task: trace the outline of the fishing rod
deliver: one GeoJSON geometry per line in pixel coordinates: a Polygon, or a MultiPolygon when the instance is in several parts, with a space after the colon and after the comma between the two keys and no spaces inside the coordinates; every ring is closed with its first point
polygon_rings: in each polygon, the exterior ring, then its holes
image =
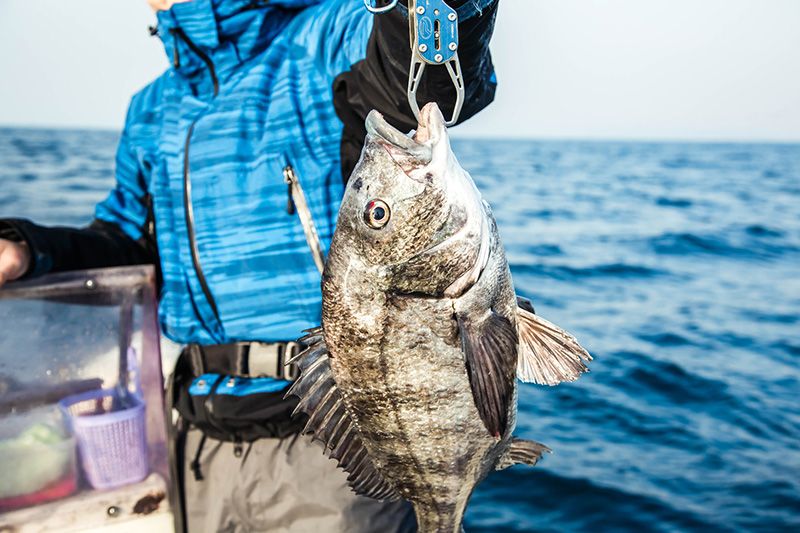
{"type": "MultiPolygon", "coordinates": [[[[455,9],[446,4],[444,0],[409,0],[409,27],[411,51],[411,62],[407,90],[408,102],[415,117],[419,119],[420,109],[417,100],[417,91],[427,66],[445,66],[456,90],[456,101],[452,117],[446,121],[446,126],[452,126],[457,122],[465,100],[465,87],[458,52],[459,41],[458,28],[458,15],[455,9]]],[[[380,14],[390,11],[397,5],[398,0],[393,0],[388,4],[379,7],[375,0],[364,0],[365,6],[371,13],[380,14]]]]}

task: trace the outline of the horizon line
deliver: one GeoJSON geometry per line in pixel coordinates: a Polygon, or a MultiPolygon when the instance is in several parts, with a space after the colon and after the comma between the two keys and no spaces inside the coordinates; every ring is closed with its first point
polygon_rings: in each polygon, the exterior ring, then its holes
{"type": "MultiPolygon", "coordinates": [[[[703,137],[691,138],[669,137],[643,137],[555,136],[532,136],[528,137],[520,136],[483,136],[470,133],[461,134],[457,131],[453,131],[450,137],[456,140],[468,140],[498,142],[587,142],[610,143],[684,144],[730,144],[771,145],[800,145],[800,138],[755,138],[751,139],[739,138],[725,138],[703,137]]],[[[84,125],[76,126],[28,124],[0,123],[0,130],[7,129],[56,131],[91,132],[100,132],[120,135],[121,130],[103,126],[84,125]]]]}

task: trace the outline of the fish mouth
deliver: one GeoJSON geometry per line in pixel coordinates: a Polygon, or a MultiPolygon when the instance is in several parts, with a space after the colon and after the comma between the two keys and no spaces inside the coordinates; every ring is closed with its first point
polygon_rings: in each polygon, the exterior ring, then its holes
{"type": "Polygon", "coordinates": [[[417,128],[413,136],[407,135],[388,123],[380,112],[376,110],[371,111],[366,120],[366,127],[368,135],[372,140],[377,141],[404,170],[409,170],[410,159],[416,160],[416,167],[428,165],[433,160],[433,147],[437,140],[438,127],[437,118],[441,118],[443,128],[443,118],[436,104],[428,104],[421,110],[417,128]]]}

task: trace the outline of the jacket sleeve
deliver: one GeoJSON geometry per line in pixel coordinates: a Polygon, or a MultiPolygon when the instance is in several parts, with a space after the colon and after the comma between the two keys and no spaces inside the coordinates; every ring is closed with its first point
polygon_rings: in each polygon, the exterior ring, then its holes
{"type": "Polygon", "coordinates": [[[129,145],[127,133],[130,121],[130,113],[120,141],[116,157],[116,185],[106,200],[97,205],[94,221],[86,228],[54,227],[45,227],[24,219],[9,218],[0,220],[0,237],[27,243],[31,251],[32,262],[25,276],[30,278],[51,272],[139,264],[157,264],[157,254],[155,242],[150,229],[152,218],[149,197],[141,167],[135,153],[129,145]]]}
{"type": "MultiPolygon", "coordinates": [[[[333,85],[335,109],[345,126],[342,142],[342,175],[348,177],[359,156],[366,133],[364,122],[367,114],[373,109],[380,111],[390,123],[403,130],[408,131],[415,128],[417,124],[407,100],[407,87],[411,57],[407,1],[401,0],[397,7],[386,14],[372,16],[372,28],[369,35],[365,56],[336,77],[333,85]]],[[[447,0],[448,5],[456,9],[459,16],[459,54],[465,86],[465,101],[458,123],[468,119],[485,107],[495,98],[496,80],[489,47],[499,0],[447,0]]],[[[451,116],[456,101],[455,90],[446,68],[442,66],[428,66],[417,92],[420,107],[431,101],[436,101],[447,118],[451,116]]]]}

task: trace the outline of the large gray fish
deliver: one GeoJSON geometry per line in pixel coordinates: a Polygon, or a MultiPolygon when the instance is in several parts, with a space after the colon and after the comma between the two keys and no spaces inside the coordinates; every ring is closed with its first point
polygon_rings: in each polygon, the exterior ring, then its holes
{"type": "Polygon", "coordinates": [[[590,356],[571,335],[535,315],[529,302],[516,298],[509,269],[491,210],[451,151],[444,118],[435,104],[424,107],[415,136],[409,137],[387,124],[375,110],[367,118],[368,138],[360,161],[348,183],[323,276],[323,324],[301,340],[309,347],[298,357],[302,375],[288,392],[301,398],[297,409],[310,415],[306,429],[325,444],[331,454],[348,473],[354,491],[378,499],[407,499],[413,504],[421,532],[460,532],[465,509],[475,486],[492,471],[516,464],[535,464],[547,448],[539,443],[514,438],[517,398],[516,379],[550,385],[578,378],[590,356]]]}

